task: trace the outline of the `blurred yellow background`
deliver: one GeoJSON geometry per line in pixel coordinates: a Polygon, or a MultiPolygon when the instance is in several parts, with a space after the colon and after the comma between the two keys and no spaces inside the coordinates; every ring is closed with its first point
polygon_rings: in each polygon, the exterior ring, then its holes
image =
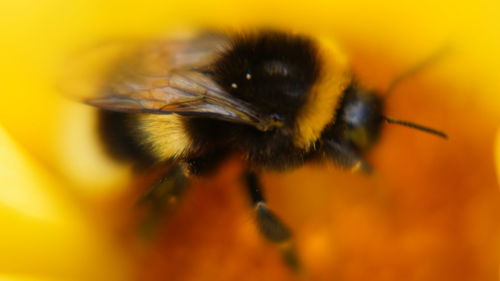
{"type": "Polygon", "coordinates": [[[331,167],[307,167],[289,175],[268,175],[265,180],[272,206],[296,232],[298,244],[308,271],[305,278],[311,280],[498,280],[498,243],[499,197],[494,165],[494,139],[500,118],[500,81],[498,77],[500,62],[500,1],[191,1],[3,0],[0,4],[0,81],[2,85],[0,119],[0,280],[256,280],[296,280],[281,264],[274,250],[255,234],[243,197],[226,171],[217,180],[198,183],[171,222],[167,222],[161,239],[145,246],[119,231],[114,221],[126,221],[126,204],[116,203],[127,190],[127,169],[114,166],[101,154],[93,132],[92,110],[61,98],[56,86],[65,61],[81,48],[109,39],[156,36],[186,25],[228,28],[269,25],[310,33],[322,33],[336,39],[352,59],[354,70],[366,84],[377,89],[384,89],[393,78],[444,45],[451,45],[451,51],[442,60],[408,81],[387,101],[389,114],[445,130],[451,137],[447,142],[401,128],[389,128],[371,158],[378,173],[370,178],[340,172],[331,167]]]}

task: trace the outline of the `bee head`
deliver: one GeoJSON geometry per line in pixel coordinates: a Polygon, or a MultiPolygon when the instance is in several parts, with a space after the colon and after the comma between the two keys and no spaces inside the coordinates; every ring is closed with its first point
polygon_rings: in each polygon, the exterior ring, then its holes
{"type": "Polygon", "coordinates": [[[352,83],[345,91],[343,99],[340,106],[337,111],[334,125],[332,129],[333,137],[340,143],[349,145],[356,151],[362,152],[368,150],[376,141],[379,137],[382,123],[384,119],[383,114],[383,102],[381,98],[377,96],[374,92],[363,89],[352,83]]]}
{"type": "Polygon", "coordinates": [[[362,154],[369,150],[377,141],[380,135],[383,122],[401,125],[415,129],[444,138],[448,138],[446,134],[440,131],[411,122],[392,119],[384,115],[384,106],[383,99],[376,94],[378,93],[360,87],[354,82],[344,91],[342,101],[335,113],[336,117],[333,122],[328,125],[322,135],[321,141],[328,144],[332,149],[332,142],[337,150],[340,145],[343,150],[358,154],[362,154]]]}

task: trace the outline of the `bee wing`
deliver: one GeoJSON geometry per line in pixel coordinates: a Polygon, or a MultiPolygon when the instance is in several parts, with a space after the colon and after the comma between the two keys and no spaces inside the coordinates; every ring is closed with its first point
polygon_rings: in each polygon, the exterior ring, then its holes
{"type": "Polygon", "coordinates": [[[92,76],[91,82],[81,82],[76,91],[82,102],[107,110],[136,113],[167,114],[174,113],[186,116],[194,116],[218,119],[251,125],[262,131],[281,125],[270,116],[264,116],[253,109],[251,105],[229,94],[212,80],[210,70],[210,66],[221,52],[228,46],[228,39],[220,34],[203,34],[187,38],[163,40],[121,49],[114,47],[104,52],[115,56],[110,62],[102,63],[102,55],[98,56],[99,71],[87,71],[87,76],[92,76]]]}
{"type": "Polygon", "coordinates": [[[237,99],[224,92],[208,77],[203,73],[196,70],[171,70],[167,77],[155,79],[151,81],[155,86],[140,84],[117,85],[123,89],[118,90],[114,87],[101,96],[85,99],[85,103],[107,110],[137,113],[144,113],[163,114],[176,113],[181,115],[213,118],[252,125],[261,130],[268,130],[274,124],[271,118],[266,118],[254,110],[245,102],[237,99]]]}

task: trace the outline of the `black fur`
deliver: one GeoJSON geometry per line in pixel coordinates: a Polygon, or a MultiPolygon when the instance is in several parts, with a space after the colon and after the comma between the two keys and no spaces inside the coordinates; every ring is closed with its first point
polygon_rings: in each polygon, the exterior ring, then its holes
{"type": "Polygon", "coordinates": [[[239,124],[235,124],[218,120],[197,118],[186,119],[186,128],[194,142],[196,147],[200,147],[202,155],[208,153],[222,149],[237,151],[242,152],[249,163],[254,168],[261,168],[275,170],[286,170],[302,165],[308,156],[303,150],[297,148],[293,143],[293,136],[285,134],[279,130],[275,130],[264,132],[258,130],[253,127],[239,124]]]}
{"type": "Polygon", "coordinates": [[[155,161],[154,157],[149,150],[139,144],[139,140],[135,134],[136,129],[134,123],[135,115],[126,113],[107,111],[99,111],[98,120],[98,131],[103,141],[105,150],[115,159],[119,161],[135,163],[138,168],[145,167],[152,165],[155,161]]]}
{"type": "Polygon", "coordinates": [[[225,148],[218,148],[208,151],[210,152],[205,153],[200,156],[190,158],[185,160],[186,166],[190,175],[201,176],[208,175],[217,170],[220,164],[227,158],[231,151],[225,148]]]}
{"type": "Polygon", "coordinates": [[[297,112],[305,101],[306,95],[319,76],[320,66],[317,49],[313,41],[305,37],[284,33],[268,31],[255,34],[237,36],[232,42],[231,46],[225,51],[215,63],[213,69],[214,80],[229,93],[250,103],[264,114],[280,114],[289,124],[293,123],[297,112]]]}

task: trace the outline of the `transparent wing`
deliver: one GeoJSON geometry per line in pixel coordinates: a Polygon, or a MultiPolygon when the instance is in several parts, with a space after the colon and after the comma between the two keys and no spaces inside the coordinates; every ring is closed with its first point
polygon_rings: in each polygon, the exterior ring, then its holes
{"type": "Polygon", "coordinates": [[[228,45],[228,39],[220,34],[206,33],[199,35],[152,42],[144,44],[127,44],[127,47],[113,46],[108,46],[104,49],[98,48],[99,54],[93,54],[94,58],[87,58],[86,66],[88,70],[71,76],[78,76],[80,80],[71,84],[74,89],[69,91],[84,102],[102,109],[123,112],[163,114],[175,113],[187,116],[195,116],[213,118],[252,125],[264,131],[282,124],[271,116],[265,116],[256,111],[247,103],[228,94],[211,79],[210,66],[217,57],[228,45]]]}

